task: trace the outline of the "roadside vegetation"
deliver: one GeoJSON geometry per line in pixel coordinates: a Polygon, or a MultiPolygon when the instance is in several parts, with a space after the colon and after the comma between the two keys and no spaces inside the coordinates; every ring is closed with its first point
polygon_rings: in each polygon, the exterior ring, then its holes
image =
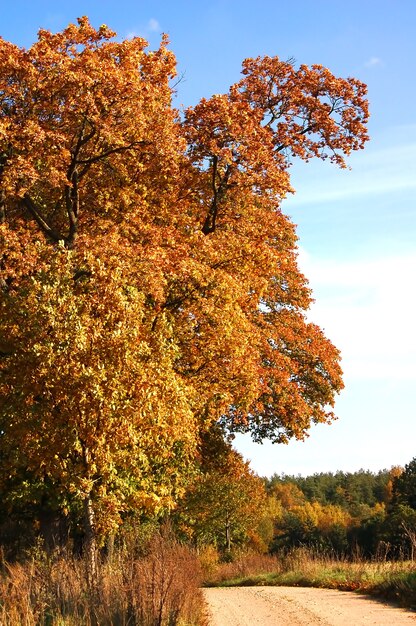
{"type": "MultiPolygon", "coordinates": [[[[381,471],[376,474],[366,471],[351,473],[322,473],[307,477],[275,476],[265,481],[268,515],[273,516],[273,534],[267,554],[241,551],[222,563],[212,550],[206,550],[202,556],[205,584],[209,586],[264,585],[309,586],[355,591],[376,595],[412,608],[416,607],[416,465],[415,458],[404,469],[399,467],[381,471]]],[[[260,530],[268,527],[263,520],[260,530]]]]}
{"type": "Polygon", "coordinates": [[[107,555],[100,560],[96,579],[92,585],[88,577],[88,561],[84,558],[77,558],[70,554],[49,554],[38,544],[22,562],[2,563],[0,579],[0,625],[7,626],[123,626],[131,625],[150,626],[206,626],[205,607],[201,589],[201,568],[196,555],[186,547],[178,543],[172,535],[156,531],[149,540],[145,540],[143,533],[132,530],[123,537],[112,555],[107,555]]]}

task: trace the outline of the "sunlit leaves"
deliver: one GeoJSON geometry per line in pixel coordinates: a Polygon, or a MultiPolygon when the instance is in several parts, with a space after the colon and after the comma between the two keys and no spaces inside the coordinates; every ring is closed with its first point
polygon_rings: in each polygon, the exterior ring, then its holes
{"type": "Polygon", "coordinates": [[[201,432],[220,419],[231,430],[251,431],[254,438],[281,441],[304,437],[313,422],[331,421],[334,396],[342,387],[339,353],[315,325],[307,323],[305,315],[311,301],[309,286],[297,266],[295,225],[281,211],[281,202],[291,190],[288,171],[291,156],[330,158],[343,166],[343,155],[362,146],[366,139],[367,106],[364,86],[353,79],[339,79],[320,66],[296,68],[275,58],[249,59],[243,63],[243,78],[226,93],[205,99],[181,115],[172,107],[170,82],[175,73],[175,59],[164,37],[158,50],[150,51],[141,37],[116,42],[107,26],[95,30],[84,17],[58,34],[40,30],[38,41],[26,51],[0,39],[0,267],[3,298],[1,304],[1,444],[6,452],[19,443],[20,463],[34,474],[51,476],[59,489],[93,499],[100,524],[109,529],[118,523],[120,513],[132,506],[156,510],[173,506],[191,465],[201,432]]]}
{"type": "Polygon", "coordinates": [[[120,269],[110,275],[105,262],[98,263],[92,256],[84,255],[83,262],[89,269],[90,278],[74,280],[76,257],[64,249],[53,251],[44,247],[43,253],[49,257],[48,272],[35,272],[20,284],[18,290],[5,296],[2,302],[2,326],[14,347],[3,368],[2,387],[2,430],[12,441],[17,439],[30,471],[43,470],[55,479],[62,489],[82,495],[97,489],[100,501],[115,490],[123,500],[134,499],[137,506],[137,494],[129,492],[143,490],[148,498],[154,497],[158,508],[171,505],[175,494],[180,487],[180,475],[193,456],[195,421],[191,409],[191,397],[184,382],[172,370],[172,353],[166,343],[169,334],[161,323],[159,334],[149,335],[149,329],[139,321],[143,318],[143,296],[139,291],[127,288],[120,269]],[[154,482],[157,471],[163,475],[154,482]]]}

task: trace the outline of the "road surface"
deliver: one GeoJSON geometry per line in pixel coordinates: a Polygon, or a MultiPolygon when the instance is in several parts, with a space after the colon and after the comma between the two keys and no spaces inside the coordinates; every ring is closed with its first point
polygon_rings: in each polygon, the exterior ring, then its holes
{"type": "Polygon", "coordinates": [[[325,589],[290,587],[235,587],[231,588],[212,588],[204,590],[209,610],[210,626],[412,626],[416,626],[416,613],[388,605],[360,594],[325,589]]]}

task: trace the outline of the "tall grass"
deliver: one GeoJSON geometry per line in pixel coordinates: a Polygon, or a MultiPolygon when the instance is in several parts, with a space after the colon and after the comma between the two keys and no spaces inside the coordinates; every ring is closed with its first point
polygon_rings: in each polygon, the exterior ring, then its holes
{"type": "Polygon", "coordinates": [[[39,552],[26,563],[3,564],[0,576],[0,625],[5,626],[78,626],[206,626],[204,601],[200,590],[201,570],[196,556],[173,539],[156,534],[148,544],[144,554],[138,556],[121,549],[116,552],[111,560],[101,564],[96,585],[92,588],[87,583],[87,569],[84,560],[71,557],[50,557],[39,552]]]}
{"type": "Polygon", "coordinates": [[[254,576],[259,576],[269,574],[273,574],[281,571],[281,561],[275,556],[249,551],[236,552],[231,560],[223,563],[217,550],[211,546],[208,546],[199,552],[199,557],[202,569],[204,586],[218,586],[224,584],[232,584],[233,581],[250,579],[254,576]]]}
{"type": "Polygon", "coordinates": [[[249,553],[245,556],[240,554],[232,563],[222,563],[218,561],[216,565],[209,568],[204,565],[204,584],[210,586],[265,585],[309,586],[354,591],[376,595],[397,602],[403,606],[416,608],[416,562],[379,560],[375,561],[368,561],[358,558],[351,560],[334,556],[327,556],[305,549],[296,549],[284,555],[277,556],[254,555],[249,553]]]}

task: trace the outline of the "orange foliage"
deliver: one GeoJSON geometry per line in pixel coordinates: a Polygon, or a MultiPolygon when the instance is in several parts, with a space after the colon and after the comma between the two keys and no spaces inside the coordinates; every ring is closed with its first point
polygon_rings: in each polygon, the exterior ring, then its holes
{"type": "Polygon", "coordinates": [[[367,138],[365,127],[368,115],[364,85],[353,79],[339,79],[320,66],[295,68],[277,58],[249,59],[243,63],[243,78],[225,94],[212,97],[187,110],[182,118],[172,106],[170,81],[175,73],[175,59],[164,38],[159,49],[150,53],[141,37],[116,43],[107,26],[95,30],[85,17],[56,35],[42,29],[37,42],[27,51],[0,39],[0,265],[3,294],[1,305],[1,445],[9,450],[18,443],[22,462],[40,475],[49,474],[65,488],[94,499],[108,524],[117,523],[117,513],[139,494],[142,503],[152,509],[173,504],[183,473],[192,458],[200,429],[222,418],[232,430],[250,430],[255,438],[279,441],[304,437],[311,422],[330,422],[335,394],[342,388],[339,353],[316,325],[307,322],[304,315],[312,299],[306,281],[297,266],[295,227],[280,209],[281,201],[291,189],[288,172],[291,156],[328,158],[344,166],[343,155],[362,147],[367,138]]]}

